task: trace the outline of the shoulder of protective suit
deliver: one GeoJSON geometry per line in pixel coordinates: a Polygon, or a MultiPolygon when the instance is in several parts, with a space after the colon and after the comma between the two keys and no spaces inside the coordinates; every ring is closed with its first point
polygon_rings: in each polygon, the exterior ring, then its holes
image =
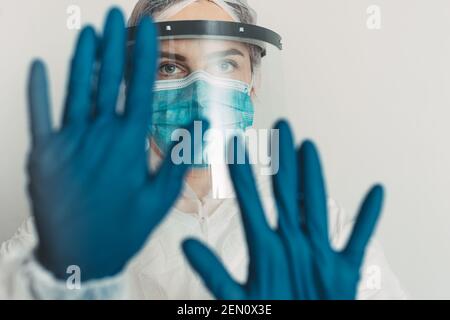
{"type": "Polygon", "coordinates": [[[11,239],[3,243],[0,248],[0,300],[5,299],[18,299],[22,300],[37,299],[65,300],[114,299],[124,299],[127,295],[127,288],[125,278],[125,273],[109,278],[83,283],[78,290],[69,290],[66,283],[58,280],[49,272],[40,266],[34,257],[33,251],[37,243],[37,236],[34,225],[34,219],[30,217],[24,222],[11,239]]]}
{"type": "Polygon", "coordinates": [[[128,295],[126,279],[124,272],[113,277],[82,283],[77,287],[70,283],[54,278],[52,274],[40,266],[31,252],[25,252],[14,251],[6,257],[0,258],[0,300],[118,300],[125,299],[128,295]]]}
{"type": "Polygon", "coordinates": [[[0,257],[0,300],[12,300],[19,299],[28,300],[33,298],[25,283],[24,278],[19,275],[21,268],[23,262],[25,258],[25,255],[20,255],[16,252],[15,254],[12,254],[7,257],[0,257]]]}
{"type": "Polygon", "coordinates": [[[37,235],[35,230],[34,221],[33,217],[29,217],[23,223],[16,232],[11,239],[8,240],[1,244],[0,249],[0,258],[6,258],[18,252],[28,252],[32,250],[36,246],[37,242],[37,235]]]}

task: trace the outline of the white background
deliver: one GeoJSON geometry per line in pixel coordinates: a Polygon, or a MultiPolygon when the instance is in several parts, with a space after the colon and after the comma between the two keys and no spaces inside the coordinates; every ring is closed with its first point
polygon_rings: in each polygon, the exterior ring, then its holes
{"type": "MultiPolygon", "coordinates": [[[[449,136],[450,102],[450,2],[446,0],[377,0],[283,0],[271,1],[253,0],[252,4],[259,13],[262,23],[280,32],[284,38],[283,64],[289,114],[299,138],[312,137],[320,147],[327,174],[329,192],[350,214],[354,214],[364,193],[373,182],[382,182],[386,187],[388,195],[379,235],[393,268],[413,298],[450,298],[450,156],[449,136]],[[382,30],[369,30],[366,25],[368,6],[380,5],[382,16],[382,30]]],[[[130,14],[135,1],[85,0],[57,0],[23,1],[1,0],[0,5],[0,38],[3,44],[0,50],[0,178],[0,241],[8,239],[29,212],[25,190],[24,162],[28,146],[26,107],[26,77],[31,58],[39,56],[47,61],[51,75],[52,90],[56,119],[62,104],[69,59],[77,32],[66,28],[66,10],[70,3],[81,6],[83,23],[92,23],[98,27],[102,26],[106,9],[115,3],[130,14]]]]}

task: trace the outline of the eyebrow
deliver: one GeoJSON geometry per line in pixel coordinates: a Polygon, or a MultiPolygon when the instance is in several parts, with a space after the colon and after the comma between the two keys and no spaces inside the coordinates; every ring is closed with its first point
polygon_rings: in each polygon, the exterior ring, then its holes
{"type": "Polygon", "coordinates": [[[236,49],[229,49],[231,50],[227,50],[213,53],[208,55],[208,59],[220,58],[228,56],[236,56],[236,55],[244,57],[244,55],[240,50],[236,49]]]}
{"type": "MultiPolygon", "coordinates": [[[[211,59],[220,58],[228,56],[236,56],[236,55],[244,57],[246,56],[239,50],[237,49],[228,49],[230,50],[221,51],[212,53],[206,56],[209,61],[211,59]]],[[[188,60],[185,56],[178,54],[167,52],[162,51],[161,53],[160,51],[160,56],[163,58],[171,59],[184,62],[188,60]]]]}
{"type": "Polygon", "coordinates": [[[160,56],[163,58],[165,58],[180,61],[184,62],[188,59],[184,56],[179,54],[177,54],[166,52],[160,52],[160,56]]]}

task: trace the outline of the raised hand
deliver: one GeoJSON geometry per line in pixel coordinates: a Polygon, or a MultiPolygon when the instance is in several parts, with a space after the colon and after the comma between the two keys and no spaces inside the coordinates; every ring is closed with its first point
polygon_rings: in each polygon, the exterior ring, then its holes
{"type": "Polygon", "coordinates": [[[287,123],[281,121],[276,127],[280,132],[280,170],[273,180],[274,193],[278,210],[279,221],[277,230],[272,230],[267,223],[261,202],[258,195],[251,169],[248,163],[230,165],[230,171],[239,202],[248,244],[250,260],[248,281],[243,285],[239,284],[232,279],[219,260],[207,247],[195,240],[189,240],[184,243],[184,250],[191,264],[203,279],[206,285],[218,299],[274,300],[278,299],[321,300],[355,299],[358,281],[366,247],[371,237],[382,208],[383,190],[381,186],[375,186],[366,197],[361,208],[352,234],[344,250],[338,253],[330,246],[327,223],[327,200],[318,153],[312,142],[305,142],[296,154],[291,132],[287,123]]]}
{"type": "Polygon", "coordinates": [[[65,278],[67,267],[73,265],[80,266],[83,281],[115,275],[122,270],[128,261],[143,246],[149,234],[163,218],[175,201],[180,191],[187,166],[183,165],[175,166],[168,157],[158,173],[152,174],[148,168],[148,155],[145,146],[152,114],[152,92],[158,56],[157,35],[153,24],[147,17],[140,25],[132,61],[132,70],[128,85],[125,109],[119,113],[116,107],[126,63],[126,30],[123,15],[119,10],[114,9],[109,12],[102,39],[98,39],[92,27],[86,27],[81,32],[72,62],[63,120],[59,130],[52,127],[46,73],[43,63],[38,61],[33,64],[29,82],[29,108],[32,144],[28,167],[29,179],[29,191],[39,239],[36,255],[41,264],[60,278],[65,278]]]}

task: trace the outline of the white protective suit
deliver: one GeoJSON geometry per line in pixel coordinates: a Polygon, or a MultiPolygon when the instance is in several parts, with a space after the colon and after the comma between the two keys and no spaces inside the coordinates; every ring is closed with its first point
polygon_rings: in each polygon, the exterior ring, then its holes
{"type": "MultiPolygon", "coordinates": [[[[214,249],[236,280],[244,282],[246,278],[248,261],[247,248],[239,210],[234,200],[214,200],[210,198],[199,200],[188,186],[176,206],[153,234],[144,248],[130,263],[124,275],[127,289],[122,289],[120,276],[116,282],[117,296],[133,299],[195,299],[204,300],[213,298],[197,275],[190,267],[181,249],[181,244],[188,236],[200,239],[214,249]]],[[[367,250],[358,291],[358,299],[407,299],[406,295],[390,268],[378,243],[374,239],[367,250]]],[[[330,238],[335,248],[340,248],[345,244],[353,226],[352,222],[347,219],[344,213],[333,200],[329,200],[329,224],[330,238]]],[[[1,256],[7,257],[16,253],[31,250],[36,244],[36,237],[31,217],[19,230],[13,238],[2,245],[0,251],[1,256]]],[[[276,215],[269,182],[260,183],[260,191],[270,224],[276,226],[276,215]]],[[[108,294],[104,294],[103,299],[109,299],[108,294]]],[[[95,296],[102,299],[101,293],[95,296]]]]}
{"type": "MultiPolygon", "coordinates": [[[[17,248],[12,251],[8,251],[6,246],[2,248],[2,253],[6,253],[0,261],[0,300],[91,300],[95,299],[100,300],[116,300],[124,298],[126,282],[124,273],[118,276],[97,281],[93,281],[81,284],[80,288],[69,287],[66,282],[57,280],[37,263],[30,251],[20,247],[20,241],[17,237],[18,242],[16,242],[17,248]]],[[[14,242],[9,242],[10,246],[14,242]]],[[[26,232],[25,229],[20,232],[26,232]]]]}

